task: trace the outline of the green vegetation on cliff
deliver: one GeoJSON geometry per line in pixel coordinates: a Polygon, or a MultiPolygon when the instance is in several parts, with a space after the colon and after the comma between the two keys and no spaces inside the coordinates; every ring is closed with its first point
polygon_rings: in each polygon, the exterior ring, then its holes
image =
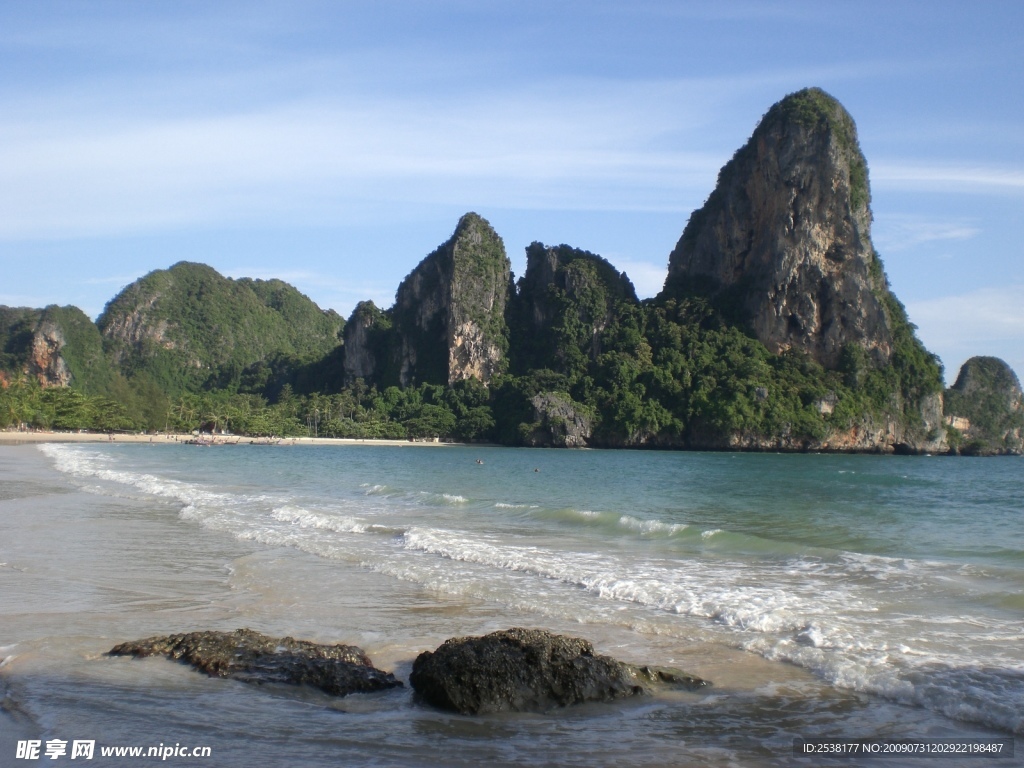
{"type": "Polygon", "coordinates": [[[210,388],[232,388],[238,385],[246,369],[283,354],[308,362],[325,356],[339,344],[343,321],[334,311],[325,312],[291,286],[279,281],[231,280],[205,265],[181,262],[166,270],[154,271],[129,286],[113,299],[97,321],[109,356],[129,379],[144,373],[170,394],[210,388]]]}
{"type": "Polygon", "coordinates": [[[521,375],[533,369],[551,369],[572,378],[580,376],[602,351],[602,331],[619,322],[619,313],[638,303],[633,285],[625,274],[619,272],[606,260],[594,254],[564,245],[549,248],[536,241],[527,248],[527,268],[508,304],[508,315],[512,347],[510,353],[512,370],[521,375]]]}
{"type": "Polygon", "coordinates": [[[860,149],[853,119],[837,100],[819,88],[807,88],[789,95],[772,107],[763,119],[762,124],[770,124],[775,121],[796,123],[809,130],[831,131],[846,155],[849,168],[850,200],[852,209],[860,209],[870,203],[867,162],[860,149]]]}
{"type": "Polygon", "coordinates": [[[1024,453],[1024,397],[1019,379],[1005,362],[997,358],[980,356],[969,359],[962,367],[955,384],[945,392],[945,411],[951,422],[951,443],[962,453],[976,455],[1024,453]]]}
{"type": "Polygon", "coordinates": [[[0,306],[0,370],[7,372],[18,372],[27,364],[31,351],[32,339],[41,314],[41,310],[0,306]]]}
{"type": "MultiPolygon", "coordinates": [[[[50,379],[59,376],[61,367],[69,378],[68,383],[82,393],[96,395],[105,393],[109,390],[114,374],[104,354],[101,336],[95,324],[77,307],[51,305],[42,310],[36,309],[0,307],[0,370],[16,375],[27,374],[35,378],[50,379]]],[[[48,384],[59,384],[57,380],[49,380],[48,384]]]]}
{"type": "Polygon", "coordinates": [[[692,215],[671,256],[665,288],[656,300],[640,302],[628,277],[598,255],[567,246],[529,245],[526,274],[515,284],[502,239],[480,215],[466,213],[449,238],[408,273],[387,311],[362,301],[346,324],[280,280],[226,279],[207,266],[183,262],[140,278],[110,302],[95,327],[74,308],[0,311],[0,423],[68,428],[226,430],[244,434],[496,440],[507,444],[770,450],[938,451],[949,443],[966,453],[1021,452],[1024,429],[1024,399],[1012,371],[986,358],[973,359],[946,395],[949,430],[943,425],[941,364],[919,341],[903,306],[890,290],[881,261],[871,242],[868,174],[853,120],[839,102],[817,88],[790,94],[768,111],[749,140],[722,169],[706,204],[692,215]]]}

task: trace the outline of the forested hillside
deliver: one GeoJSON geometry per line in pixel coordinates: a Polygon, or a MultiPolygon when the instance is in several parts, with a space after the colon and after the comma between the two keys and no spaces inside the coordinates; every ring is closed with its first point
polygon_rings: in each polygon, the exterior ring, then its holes
{"type": "Polygon", "coordinates": [[[0,425],[52,428],[217,430],[248,434],[491,440],[513,445],[677,448],[742,450],[1020,453],[1023,411],[1016,376],[1000,361],[977,357],[944,394],[940,362],[917,339],[903,306],[893,294],[871,240],[870,177],[852,118],[836,100],[818,89],[806,89],[771,106],[747,143],[724,165],[705,205],[692,214],[668,260],[667,282],[657,298],[640,302],[629,278],[601,256],[566,245],[530,244],[525,274],[516,282],[501,237],[481,215],[466,213],[450,237],[411,270],[386,310],[361,301],[346,322],[279,280],[226,279],[208,266],[185,262],[150,273],[119,292],[94,325],[76,308],[0,309],[0,425]]]}

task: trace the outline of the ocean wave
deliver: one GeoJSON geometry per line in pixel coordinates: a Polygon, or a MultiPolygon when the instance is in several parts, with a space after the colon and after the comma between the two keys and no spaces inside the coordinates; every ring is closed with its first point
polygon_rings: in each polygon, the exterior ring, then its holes
{"type": "Polygon", "coordinates": [[[60,470],[98,485],[108,483],[180,504],[182,517],[266,546],[291,546],[321,557],[344,559],[441,590],[549,611],[560,618],[621,613],[652,617],[666,625],[701,628],[720,640],[770,659],[798,665],[835,686],[879,696],[1020,735],[1024,710],[1024,670],[1006,649],[1020,647],[1021,627],[985,605],[956,614],[967,596],[1019,584],[1017,572],[952,563],[801,547],[720,528],[650,519],[622,512],[548,508],[527,504],[493,503],[494,508],[516,511],[487,518],[516,519],[516,534],[489,527],[480,532],[445,529],[442,520],[469,517],[449,508],[474,503],[462,494],[396,490],[380,484],[351,489],[359,499],[310,502],[295,494],[236,493],[145,472],[133,472],[96,449],[47,445],[40,448],[60,470]],[[634,545],[587,551],[587,540],[630,542],[634,545]],[[948,611],[932,598],[954,596],[948,611]],[[542,533],[534,539],[519,535],[520,530],[542,533]],[[571,525],[580,536],[560,536],[571,525]],[[428,518],[436,528],[411,524],[428,518]]]}
{"type": "Polygon", "coordinates": [[[288,506],[274,508],[270,516],[275,520],[304,528],[327,530],[339,533],[380,533],[388,535],[397,535],[403,530],[366,522],[358,518],[316,512],[300,507],[288,506]]]}
{"type": "Polygon", "coordinates": [[[817,634],[817,628],[809,628],[793,638],[776,639],[762,636],[749,639],[741,647],[775,661],[791,663],[807,669],[822,679],[837,687],[879,696],[901,703],[929,709],[956,720],[978,724],[1015,734],[1024,733],[1024,669],[979,665],[962,658],[952,661],[936,659],[933,655],[904,647],[884,649],[863,642],[853,645],[828,643],[817,634]],[[811,637],[811,642],[800,641],[811,637]]]}
{"type": "MultiPolygon", "coordinates": [[[[669,523],[654,519],[643,519],[627,514],[616,512],[569,508],[544,510],[538,513],[539,517],[557,522],[601,528],[611,532],[638,534],[646,538],[669,538],[678,537],[689,529],[690,525],[686,523],[669,523]]],[[[537,505],[530,505],[530,509],[538,509],[537,505]]],[[[525,504],[518,508],[526,508],[525,504]]]]}
{"type": "MultiPolygon", "coordinates": [[[[861,586],[846,585],[831,572],[812,573],[791,562],[775,567],[760,563],[758,576],[740,564],[675,561],[640,564],[583,552],[558,552],[433,529],[412,528],[402,536],[405,548],[454,560],[551,579],[581,588],[603,600],[634,603],[664,612],[706,620],[727,631],[740,647],[770,659],[800,665],[833,685],[928,708],[954,718],[1020,734],[1024,709],[1024,670],[1005,669],[997,649],[1011,646],[1019,631],[1004,621],[991,620],[986,639],[993,649],[988,662],[978,647],[971,648],[971,663],[960,646],[968,637],[978,641],[977,618],[954,617],[965,629],[950,632],[947,638],[909,625],[920,617],[895,618],[879,624],[881,608],[861,586]],[[946,652],[920,650],[919,645],[943,640],[946,652]],[[892,632],[914,633],[903,643],[893,640],[892,632]]],[[[872,566],[907,570],[903,561],[892,558],[874,561],[872,566]]],[[[864,566],[862,559],[853,556],[829,565],[836,573],[844,566],[864,566]]],[[[940,617],[939,624],[956,626],[940,617]]]]}
{"type": "Polygon", "coordinates": [[[637,531],[643,534],[652,535],[659,535],[671,537],[686,531],[690,526],[684,523],[667,523],[657,520],[647,520],[641,519],[628,515],[621,515],[618,520],[619,524],[624,528],[637,531]]]}
{"type": "Polygon", "coordinates": [[[711,565],[697,561],[673,561],[669,564],[631,564],[605,555],[560,552],[532,546],[519,546],[467,537],[436,529],[412,528],[402,536],[407,548],[454,560],[479,564],[510,571],[524,572],[578,586],[603,599],[632,602],[672,613],[709,618],[724,626],[759,631],[776,631],[802,628],[807,622],[798,609],[810,596],[795,594],[793,590],[741,583],[740,570],[725,564],[711,565]]]}

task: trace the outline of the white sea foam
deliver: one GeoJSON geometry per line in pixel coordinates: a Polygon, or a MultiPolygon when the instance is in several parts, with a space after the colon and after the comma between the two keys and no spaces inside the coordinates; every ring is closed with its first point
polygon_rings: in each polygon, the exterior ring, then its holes
{"type": "MultiPolygon", "coordinates": [[[[588,553],[557,553],[538,548],[470,538],[445,531],[415,528],[405,532],[405,547],[454,560],[540,576],[580,587],[605,600],[629,602],[686,616],[705,618],[733,632],[740,646],[769,658],[801,665],[835,685],[935,709],[948,715],[1019,733],[1024,702],[1024,669],[1010,670],[1000,667],[999,648],[1007,648],[1016,630],[1005,621],[995,622],[997,631],[988,635],[994,647],[993,671],[981,671],[969,679],[963,670],[969,652],[974,665],[983,655],[977,647],[967,651],[958,644],[975,635],[974,630],[949,633],[947,654],[925,654],[888,637],[899,621],[879,622],[880,608],[866,591],[848,588],[836,579],[844,567],[893,569],[904,574],[913,573],[914,565],[897,558],[844,558],[815,574],[813,568],[791,567],[763,571],[758,577],[732,563],[714,564],[699,561],[670,563],[626,563],[608,556],[598,558],[588,553]],[[784,577],[787,572],[801,575],[798,582],[784,577]],[[1009,681],[1023,683],[1015,692],[1009,681]]],[[[945,626],[966,622],[963,617],[940,617],[936,620],[945,626]]],[[[927,637],[934,643],[937,634],[930,632],[927,637]]]]}
{"type": "Polygon", "coordinates": [[[365,522],[355,518],[318,513],[298,507],[290,506],[284,506],[273,509],[272,517],[276,520],[296,525],[302,528],[314,528],[346,533],[353,532],[361,533],[367,531],[369,527],[365,522]]]}
{"type": "MultiPolygon", "coordinates": [[[[354,486],[352,503],[328,500],[322,505],[299,502],[293,489],[284,494],[240,493],[125,468],[96,450],[47,444],[41,448],[60,469],[74,476],[177,502],[183,518],[269,546],[290,546],[324,557],[345,559],[452,594],[466,594],[542,611],[566,619],[599,616],[625,605],[637,615],[656,615],[661,622],[689,621],[711,628],[719,638],[768,658],[800,665],[836,686],[873,694],[1020,734],[1024,709],[1024,667],[1011,651],[1021,644],[1021,627],[998,613],[987,614],[962,601],[974,583],[995,580],[996,569],[910,558],[818,550],[784,556],[777,548],[759,559],[730,554],[738,535],[716,528],[700,532],[702,542],[715,537],[714,558],[682,553],[698,532],[686,525],[609,511],[551,510],[533,515],[540,531],[553,519],[561,525],[574,522],[579,530],[571,537],[519,535],[528,529],[520,515],[504,515],[516,525],[501,528],[501,515],[489,513],[487,527],[462,511],[477,494],[405,492],[378,485],[354,486]],[[662,541],[643,540],[615,548],[585,545],[615,529],[662,541]],[[946,611],[938,598],[953,601],[946,611]],[[421,524],[429,513],[432,528],[421,524]]],[[[539,505],[496,502],[495,510],[538,509],[539,505]]]]}
{"type": "Polygon", "coordinates": [[[476,563],[502,569],[529,573],[582,587],[601,598],[632,602],[675,613],[710,618],[725,626],[760,631],[773,631],[802,628],[807,622],[798,612],[807,591],[795,586],[788,589],[738,583],[740,571],[727,564],[709,564],[698,561],[675,561],[671,563],[629,563],[602,554],[557,552],[537,547],[516,546],[469,537],[433,529],[412,528],[403,535],[406,547],[458,561],[476,563]]]}
{"type": "Polygon", "coordinates": [[[677,523],[673,524],[666,523],[656,520],[644,520],[628,515],[623,515],[619,517],[619,523],[625,528],[637,531],[644,534],[665,535],[671,536],[678,534],[689,528],[688,524],[677,523]]]}

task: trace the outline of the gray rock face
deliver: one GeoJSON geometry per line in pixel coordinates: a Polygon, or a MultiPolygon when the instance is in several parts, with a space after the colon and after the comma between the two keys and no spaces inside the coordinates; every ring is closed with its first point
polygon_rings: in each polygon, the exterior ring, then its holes
{"type": "Polygon", "coordinates": [[[403,281],[397,291],[395,305],[391,311],[396,339],[398,381],[404,387],[425,382],[448,384],[474,377],[486,384],[503,369],[508,342],[504,316],[512,269],[501,239],[483,218],[468,212],[460,220],[452,237],[421,262],[403,281]]]}
{"type": "Polygon", "coordinates": [[[66,344],[65,336],[57,324],[49,320],[43,320],[39,325],[32,339],[31,354],[28,361],[27,372],[45,386],[67,386],[71,380],[71,374],[61,352],[66,344]]]}
{"type": "Polygon", "coordinates": [[[676,670],[629,665],[606,656],[595,655],[593,647],[588,641],[533,629],[513,628],[481,637],[449,639],[434,652],[425,652],[415,660],[410,682],[419,697],[435,707],[465,714],[480,714],[494,712],[538,712],[583,702],[604,702],[645,693],[655,685],[666,684],[696,689],[709,683],[676,670]]]}
{"type": "Polygon", "coordinates": [[[310,686],[335,696],[378,691],[403,685],[393,675],[374,668],[365,653],[359,647],[343,645],[324,645],[290,638],[273,638],[248,629],[239,629],[231,633],[208,631],[158,637],[120,644],[109,651],[109,655],[142,657],[160,655],[187,663],[211,676],[232,678],[252,683],[281,683],[310,686]]]}
{"type": "Polygon", "coordinates": [[[690,293],[710,295],[737,315],[773,353],[794,349],[805,352],[827,368],[837,368],[846,343],[861,345],[876,366],[888,363],[893,339],[879,294],[889,289],[870,240],[871,211],[866,163],[858,145],[855,121],[835,99],[816,88],[790,95],[769,110],[749,141],[720,172],[718,183],[705,205],[692,215],[671,257],[664,295],[675,296],[690,293]]]}
{"type": "Polygon", "coordinates": [[[524,439],[525,444],[536,447],[567,447],[572,448],[585,447],[592,434],[592,419],[580,411],[575,403],[567,396],[550,392],[544,392],[533,397],[530,402],[533,408],[534,428],[524,439]]]}

